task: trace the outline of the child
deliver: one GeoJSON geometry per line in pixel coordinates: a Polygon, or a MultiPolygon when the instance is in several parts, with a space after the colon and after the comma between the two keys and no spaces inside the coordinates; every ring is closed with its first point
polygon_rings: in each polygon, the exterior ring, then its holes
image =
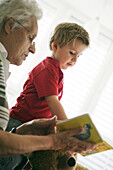
{"type": "Polygon", "coordinates": [[[82,27],[74,23],[61,23],[56,27],[53,35],[50,41],[50,50],[52,50],[52,56],[45,59],[36,66],[29,74],[29,76],[23,87],[23,91],[17,99],[17,102],[15,106],[10,109],[10,117],[11,117],[8,125],[8,129],[9,131],[12,127],[14,122],[17,121],[17,123],[22,123],[27,122],[33,119],[42,118],[49,118],[55,115],[57,115],[58,119],[61,120],[67,119],[66,113],[65,112],[60,102],[61,96],[62,98],[63,88],[63,74],[62,70],[74,66],[77,60],[77,59],[82,53],[89,45],[89,36],[86,30],[82,27]]]}

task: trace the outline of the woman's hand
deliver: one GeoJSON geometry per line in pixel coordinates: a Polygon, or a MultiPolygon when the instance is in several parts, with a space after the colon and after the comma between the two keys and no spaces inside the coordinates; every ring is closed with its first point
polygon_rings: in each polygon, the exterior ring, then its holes
{"type": "Polygon", "coordinates": [[[81,141],[74,136],[82,132],[82,128],[77,128],[73,130],[64,131],[64,132],[55,133],[55,130],[57,119],[55,115],[53,118],[47,119],[36,119],[29,122],[25,123],[18,127],[17,126],[16,133],[18,134],[29,135],[33,135],[44,136],[46,135],[51,138],[52,142],[52,144],[51,149],[60,150],[58,149],[63,149],[64,151],[75,152],[81,153],[91,149],[95,146],[95,144],[84,141],[81,141]]]}
{"type": "Polygon", "coordinates": [[[41,118],[43,119],[36,119],[29,122],[25,123],[20,126],[16,128],[16,132],[17,134],[30,135],[36,135],[40,136],[41,134],[41,136],[55,133],[55,129],[57,118],[55,115],[54,117],[47,119],[43,118],[45,119],[41,118]]]}
{"type": "Polygon", "coordinates": [[[58,133],[57,132],[54,136],[53,134],[53,142],[54,140],[53,147],[50,149],[63,149],[64,151],[68,151],[74,153],[72,152],[79,153],[83,153],[95,147],[96,145],[94,143],[90,143],[85,141],[82,141],[76,138],[75,135],[76,135],[82,132],[82,128],[77,128],[75,129],[66,131],[58,133]]]}

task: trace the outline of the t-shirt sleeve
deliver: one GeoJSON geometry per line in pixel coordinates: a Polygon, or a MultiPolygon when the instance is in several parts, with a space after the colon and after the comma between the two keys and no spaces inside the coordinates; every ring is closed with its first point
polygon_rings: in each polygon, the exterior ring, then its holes
{"type": "Polygon", "coordinates": [[[58,95],[58,82],[59,80],[57,70],[56,72],[55,68],[45,68],[44,70],[40,71],[40,73],[36,76],[34,80],[34,84],[38,94],[39,98],[52,95],[58,95]]]}

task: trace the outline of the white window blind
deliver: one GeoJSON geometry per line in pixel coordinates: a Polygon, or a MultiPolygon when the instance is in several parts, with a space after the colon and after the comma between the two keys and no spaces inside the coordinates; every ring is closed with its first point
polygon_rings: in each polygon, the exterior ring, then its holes
{"type": "MultiPolygon", "coordinates": [[[[83,55],[79,57],[75,67],[69,69],[71,70],[65,70],[64,89],[64,93],[62,101],[62,103],[69,118],[88,112],[91,115],[92,119],[99,131],[103,138],[113,146],[113,111],[112,107],[113,99],[113,86],[112,88],[113,80],[113,75],[112,70],[113,66],[111,58],[113,58],[112,53],[113,55],[112,50],[113,40],[106,36],[100,32],[96,38],[92,43],[91,46],[83,55]]],[[[113,150],[109,150],[111,151],[107,151],[89,156],[85,157],[83,157],[79,155],[78,160],[78,162],[87,167],[91,170],[112,170],[113,168],[113,150]]],[[[71,16],[70,20],[74,21],[80,24],[80,20],[75,20],[77,19],[71,16]]]]}
{"type": "Polygon", "coordinates": [[[111,40],[110,40],[102,35],[103,34],[99,34],[97,38],[93,43],[91,47],[85,52],[84,51],[83,55],[78,58],[76,65],[72,68],[68,69],[69,70],[64,71],[64,93],[62,101],[62,105],[63,104],[67,114],[69,117],[70,118],[83,113],[90,110],[87,109],[88,102],[91,102],[92,99],[93,101],[93,95],[91,99],[90,98],[90,93],[94,93],[95,95],[95,91],[92,92],[93,88],[96,88],[98,81],[96,82],[97,77],[101,71],[101,67],[102,67],[105,61],[107,53],[111,45],[111,40]],[[89,99],[90,99],[90,101],[88,101],[89,99]]]}
{"type": "Polygon", "coordinates": [[[108,80],[107,84],[102,92],[102,93],[96,106],[94,112],[93,118],[95,121],[95,122],[100,130],[100,131],[104,138],[113,143],[113,73],[112,73],[108,80]]]}

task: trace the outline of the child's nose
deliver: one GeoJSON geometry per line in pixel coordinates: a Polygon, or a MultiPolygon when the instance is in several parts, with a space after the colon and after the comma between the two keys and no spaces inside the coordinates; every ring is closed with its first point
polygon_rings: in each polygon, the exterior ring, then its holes
{"type": "Polygon", "coordinates": [[[73,57],[71,60],[72,62],[76,62],[77,58],[77,56],[73,57]]]}
{"type": "Polygon", "coordinates": [[[35,47],[35,43],[34,43],[32,44],[31,44],[29,48],[29,52],[33,53],[34,55],[36,48],[35,47]]]}

